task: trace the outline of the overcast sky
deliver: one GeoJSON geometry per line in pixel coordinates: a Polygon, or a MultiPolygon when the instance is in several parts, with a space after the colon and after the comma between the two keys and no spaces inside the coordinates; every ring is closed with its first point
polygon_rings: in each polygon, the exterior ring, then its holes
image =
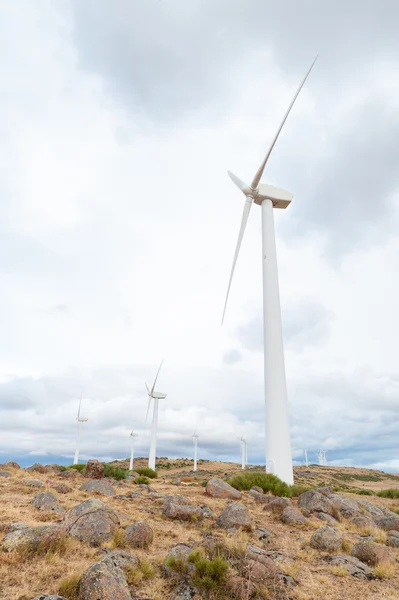
{"type": "Polygon", "coordinates": [[[144,381],[151,383],[161,359],[165,357],[158,388],[168,394],[160,409],[158,456],[191,456],[194,428],[199,435],[199,457],[239,460],[239,435],[247,437],[250,463],[264,461],[264,425],[260,210],[254,205],[237,267],[223,329],[220,325],[225,293],[244,200],[226,174],[228,168],[247,181],[252,178],[295,90],[316,54],[320,56],[289,118],[262,179],[294,192],[294,200],[287,211],[275,211],[293,455],[300,465],[305,447],[313,463],[320,446],[327,450],[329,464],[366,465],[399,472],[399,143],[399,6],[396,0],[117,0],[34,0],[0,0],[0,386],[1,460],[12,457],[31,464],[34,460],[71,462],[75,448],[78,396],[83,393],[82,413],[90,419],[84,426],[81,458],[120,458],[128,455],[130,430],[138,431],[137,454],[147,456],[149,440],[144,381]]]}

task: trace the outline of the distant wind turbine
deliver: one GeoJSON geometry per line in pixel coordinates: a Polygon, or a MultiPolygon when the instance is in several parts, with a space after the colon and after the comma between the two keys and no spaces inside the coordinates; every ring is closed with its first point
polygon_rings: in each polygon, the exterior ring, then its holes
{"type": "Polygon", "coordinates": [[[82,397],[80,397],[77,416],[76,421],[77,419],[78,425],[78,431],[77,444],[75,452],[74,460],[74,464],[78,464],[79,458],[80,445],[81,441],[82,425],[83,423],[88,421],[88,418],[84,418],[80,416],[82,397]]]}
{"type": "Polygon", "coordinates": [[[222,320],[223,325],[228,299],[236,264],[251,207],[254,202],[262,207],[263,303],[264,353],[265,402],[266,440],[266,471],[275,474],[288,484],[293,484],[293,471],[288,412],[280,302],[273,213],[273,208],[287,208],[294,194],[267,184],[260,183],[264,170],[283,127],[294,104],[315,62],[314,61],[303,80],[290,104],[267,153],[249,186],[232,173],[228,173],[233,182],[244,194],[246,198],[227,291],[222,320]]]}
{"type": "Polygon", "coordinates": [[[156,441],[158,421],[159,400],[166,398],[167,394],[155,391],[155,387],[163,361],[162,360],[157,373],[151,390],[146,386],[148,394],[148,404],[146,420],[148,418],[149,410],[150,412],[151,400],[154,401],[152,426],[151,435],[149,458],[148,466],[155,471],[156,455],[156,441]]]}
{"type": "Polygon", "coordinates": [[[243,436],[240,438],[239,438],[241,449],[241,457],[242,469],[246,469],[245,468],[247,465],[247,443],[243,436]]]}
{"type": "Polygon", "coordinates": [[[307,451],[307,449],[304,449],[305,460],[305,464],[307,468],[309,465],[307,451]]]}
{"type": "Polygon", "coordinates": [[[130,433],[131,441],[131,450],[130,461],[129,470],[131,471],[133,470],[134,458],[135,438],[138,434],[133,431],[130,433]]]}
{"type": "Polygon", "coordinates": [[[196,432],[194,432],[193,437],[192,435],[194,446],[194,462],[193,471],[196,472],[197,470],[197,450],[199,435],[196,434],[196,432]]]}

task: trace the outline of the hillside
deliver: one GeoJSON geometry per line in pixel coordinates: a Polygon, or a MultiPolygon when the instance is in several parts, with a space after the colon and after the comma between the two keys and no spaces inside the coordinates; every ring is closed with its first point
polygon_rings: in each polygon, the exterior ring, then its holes
{"type": "MultiPolygon", "coordinates": [[[[5,600],[30,600],[44,594],[59,594],[68,600],[183,600],[207,598],[298,600],[345,600],[361,596],[363,600],[399,600],[399,499],[352,493],[366,489],[376,493],[383,488],[399,489],[399,476],[363,469],[312,466],[295,468],[296,484],[317,488],[321,485],[334,487],[339,493],[327,490],[291,498],[279,498],[256,491],[242,491],[239,498],[217,497],[211,485],[203,487],[211,477],[225,478],[242,472],[238,464],[199,461],[199,471],[194,475],[191,471],[193,461],[158,459],[158,479],[151,479],[149,486],[126,479],[119,481],[109,478],[94,480],[74,470],[61,471],[56,465],[25,470],[7,463],[0,471],[0,599],[5,600]],[[360,542],[368,548],[361,561],[351,556],[360,542]],[[314,542],[319,534],[323,540],[320,547],[314,542]],[[175,557],[164,563],[171,551],[175,557]]],[[[135,469],[146,466],[146,459],[137,459],[135,469]]],[[[127,466],[125,461],[115,461],[112,465],[127,466]]],[[[250,466],[248,474],[257,470],[250,466]]]]}

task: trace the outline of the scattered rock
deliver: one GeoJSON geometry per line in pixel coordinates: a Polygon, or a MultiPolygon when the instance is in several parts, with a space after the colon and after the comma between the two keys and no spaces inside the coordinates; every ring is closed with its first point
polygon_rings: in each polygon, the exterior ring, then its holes
{"type": "Polygon", "coordinates": [[[358,500],[357,502],[359,506],[359,508],[362,508],[366,510],[372,518],[373,520],[387,516],[386,512],[390,513],[385,508],[377,506],[365,500],[358,500]]]}
{"type": "Polygon", "coordinates": [[[29,487],[35,487],[37,488],[44,487],[44,483],[42,481],[38,480],[25,480],[23,481],[24,485],[25,485],[29,487]]]}
{"type": "Polygon", "coordinates": [[[104,465],[97,460],[91,458],[87,463],[83,472],[83,477],[91,479],[102,479],[104,476],[104,465]]]}
{"type": "Polygon", "coordinates": [[[263,489],[259,486],[252,486],[251,490],[249,491],[254,491],[259,493],[262,494],[264,493],[263,489]]]}
{"type": "Polygon", "coordinates": [[[53,472],[57,473],[61,472],[61,468],[60,465],[56,464],[49,464],[44,466],[45,472],[53,472]]]}
{"type": "Polygon", "coordinates": [[[399,548],[399,531],[391,530],[392,531],[388,531],[386,544],[387,546],[399,548]]]}
{"type": "Polygon", "coordinates": [[[204,519],[205,518],[210,518],[213,516],[213,512],[209,507],[205,505],[201,505],[201,507],[200,507],[202,511],[204,519]]]}
{"type": "Polygon", "coordinates": [[[362,540],[354,545],[351,550],[351,555],[357,558],[368,565],[374,566],[381,562],[389,562],[390,558],[388,549],[384,546],[368,540],[362,540]]]}
{"type": "Polygon", "coordinates": [[[298,497],[298,507],[308,510],[310,513],[315,512],[319,512],[328,514],[334,517],[338,516],[337,515],[337,510],[331,500],[327,496],[314,490],[310,490],[305,492],[298,497]]]}
{"type": "Polygon", "coordinates": [[[179,543],[181,544],[177,544],[170,549],[166,558],[164,562],[163,569],[164,573],[168,576],[173,576],[174,572],[172,568],[168,566],[168,560],[172,557],[178,560],[186,561],[193,549],[193,547],[186,544],[179,543]]]}
{"type": "Polygon", "coordinates": [[[356,516],[351,519],[351,521],[356,527],[361,528],[369,527],[374,525],[373,521],[369,518],[364,516],[356,516]]]}
{"type": "Polygon", "coordinates": [[[216,478],[211,478],[208,482],[206,486],[206,494],[212,497],[216,498],[220,498],[241,499],[241,493],[237,490],[224,481],[220,479],[216,478]]]}
{"type": "Polygon", "coordinates": [[[189,506],[185,505],[177,504],[173,502],[166,502],[163,509],[162,514],[167,517],[173,519],[189,521],[195,521],[202,520],[203,516],[203,512],[201,508],[197,506],[189,506]]]}
{"type": "Polygon", "coordinates": [[[133,492],[129,494],[115,496],[116,499],[129,500],[135,498],[142,497],[142,494],[139,492],[133,492]]]}
{"type": "Polygon", "coordinates": [[[399,515],[398,515],[391,517],[392,516],[387,516],[377,519],[376,523],[378,527],[387,531],[393,531],[391,530],[399,531],[399,515]]]}
{"type": "Polygon", "coordinates": [[[63,538],[65,534],[64,529],[58,525],[51,525],[49,526],[45,526],[29,527],[15,530],[7,534],[3,539],[1,545],[1,549],[6,552],[14,551],[23,548],[27,548],[31,551],[35,551],[42,544],[49,543],[63,538]]]}
{"type": "Polygon", "coordinates": [[[256,488],[255,490],[253,486],[249,492],[249,496],[250,495],[258,502],[262,504],[268,504],[275,497],[268,495],[267,495],[262,492],[261,494],[256,488]]]}
{"type": "Polygon", "coordinates": [[[123,570],[118,566],[113,565],[106,557],[87,569],[80,580],[79,589],[79,600],[131,600],[131,595],[129,589],[123,570]]]}
{"type": "Polygon", "coordinates": [[[39,595],[32,599],[33,600],[67,600],[66,598],[56,595],[39,595]]]}
{"type": "Polygon", "coordinates": [[[273,533],[268,530],[264,528],[258,528],[255,530],[255,534],[259,537],[257,538],[265,545],[266,545],[270,544],[273,533]]]}
{"type": "Polygon", "coordinates": [[[177,485],[175,486],[181,485],[181,479],[179,478],[177,478],[171,481],[172,485],[177,485]]]}
{"type": "Polygon", "coordinates": [[[235,600],[241,600],[244,598],[246,599],[255,598],[257,593],[257,588],[255,584],[251,581],[242,577],[237,576],[233,576],[228,579],[226,586],[231,598],[235,600]]]}
{"type": "Polygon", "coordinates": [[[125,528],[125,537],[127,545],[133,548],[146,548],[152,543],[153,539],[153,531],[151,527],[146,522],[138,521],[125,528]]]}
{"type": "Polygon", "coordinates": [[[8,471],[4,470],[0,470],[0,477],[8,478],[12,476],[12,474],[8,471]]]}
{"type": "Polygon", "coordinates": [[[109,482],[105,480],[94,479],[89,481],[88,481],[82,485],[79,489],[86,491],[90,493],[97,493],[108,496],[115,496],[115,490],[109,482]]]}
{"type": "Polygon", "coordinates": [[[122,569],[124,571],[130,567],[136,567],[139,563],[139,559],[128,551],[126,550],[118,550],[110,551],[107,549],[105,549],[105,556],[103,557],[101,562],[107,563],[108,565],[122,569]]]}
{"type": "Polygon", "coordinates": [[[82,478],[83,476],[78,470],[74,469],[68,469],[65,471],[63,471],[59,473],[59,477],[69,479],[75,479],[82,478]]]}
{"type": "MultiPolygon", "coordinates": [[[[346,518],[350,518],[356,516],[360,516],[360,509],[359,504],[356,500],[345,497],[335,493],[328,495],[328,498],[332,503],[335,509],[346,518]]],[[[333,516],[338,516],[331,513],[327,513],[333,516]]],[[[322,512],[327,512],[326,510],[322,512]]]]}
{"type": "Polygon", "coordinates": [[[322,512],[315,512],[317,513],[313,513],[314,517],[315,517],[320,520],[327,523],[332,526],[334,526],[338,523],[337,519],[336,519],[330,515],[322,512]]]}
{"type": "Polygon", "coordinates": [[[318,550],[331,552],[340,549],[343,541],[342,535],[340,531],[334,528],[329,526],[325,526],[315,531],[312,535],[310,541],[310,546],[318,550]]]}
{"type": "Polygon", "coordinates": [[[67,514],[65,518],[65,527],[70,535],[93,546],[99,546],[104,541],[111,539],[116,529],[120,524],[117,514],[101,501],[97,499],[90,499],[72,508],[67,514]]]}
{"type": "Polygon", "coordinates": [[[20,469],[21,468],[19,464],[17,462],[11,461],[7,461],[4,466],[10,468],[16,469],[20,469]]]}
{"type": "Polygon", "coordinates": [[[59,493],[64,494],[72,492],[72,488],[66,484],[62,482],[51,482],[50,484],[51,488],[58,492],[59,493]]]}
{"type": "Polygon", "coordinates": [[[340,555],[338,556],[328,556],[324,557],[324,560],[333,566],[344,566],[348,570],[349,574],[356,578],[364,580],[371,580],[376,579],[376,577],[368,566],[355,557],[351,556],[340,555]]]}
{"type": "Polygon", "coordinates": [[[65,509],[59,504],[57,499],[55,495],[50,492],[42,492],[33,497],[31,502],[37,509],[41,510],[45,510],[52,511],[58,514],[65,514],[65,509]]]}
{"type": "Polygon", "coordinates": [[[29,471],[38,472],[42,474],[44,474],[46,471],[45,467],[39,463],[36,463],[26,469],[26,471],[29,471]]]}
{"type": "Polygon", "coordinates": [[[233,503],[229,503],[218,518],[216,522],[216,526],[226,529],[234,528],[238,528],[250,531],[251,529],[252,523],[249,511],[247,507],[240,503],[235,502],[233,503]]]}
{"type": "Polygon", "coordinates": [[[291,500],[289,498],[281,497],[271,497],[271,499],[263,508],[263,510],[267,511],[280,516],[285,509],[292,506],[291,500]]]}
{"type": "Polygon", "coordinates": [[[281,517],[282,522],[291,525],[297,525],[306,524],[307,522],[306,518],[302,514],[299,510],[293,507],[286,507],[283,511],[281,517]]]}
{"type": "Polygon", "coordinates": [[[13,522],[6,528],[6,532],[8,533],[10,532],[28,528],[28,527],[29,526],[22,522],[13,522]]]}
{"type": "Polygon", "coordinates": [[[191,586],[184,584],[179,584],[174,591],[171,600],[195,600],[198,598],[202,598],[198,594],[197,590],[191,586]]]}

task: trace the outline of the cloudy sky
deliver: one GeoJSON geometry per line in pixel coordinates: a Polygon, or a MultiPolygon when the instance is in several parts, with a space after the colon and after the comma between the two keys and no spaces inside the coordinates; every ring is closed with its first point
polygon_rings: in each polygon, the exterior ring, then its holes
{"type": "Polygon", "coordinates": [[[149,438],[144,381],[150,383],[163,356],[159,387],[169,395],[160,407],[158,456],[191,456],[193,430],[198,428],[200,457],[238,460],[238,436],[247,436],[250,463],[264,461],[264,434],[260,209],[254,206],[237,267],[224,327],[220,327],[224,297],[244,199],[226,175],[227,168],[250,181],[296,88],[317,53],[318,60],[269,161],[263,180],[292,191],[296,195],[288,210],[275,213],[293,452],[297,464],[303,462],[303,447],[313,462],[322,446],[331,464],[366,465],[399,472],[399,234],[399,39],[397,35],[399,8],[396,0],[244,0],[64,0],[0,0],[0,416],[1,430],[0,461],[13,457],[28,465],[37,460],[71,462],[75,448],[77,399],[82,392],[85,426],[81,458],[122,458],[128,454],[130,429],[138,430],[137,454],[147,456],[149,438]]]}

